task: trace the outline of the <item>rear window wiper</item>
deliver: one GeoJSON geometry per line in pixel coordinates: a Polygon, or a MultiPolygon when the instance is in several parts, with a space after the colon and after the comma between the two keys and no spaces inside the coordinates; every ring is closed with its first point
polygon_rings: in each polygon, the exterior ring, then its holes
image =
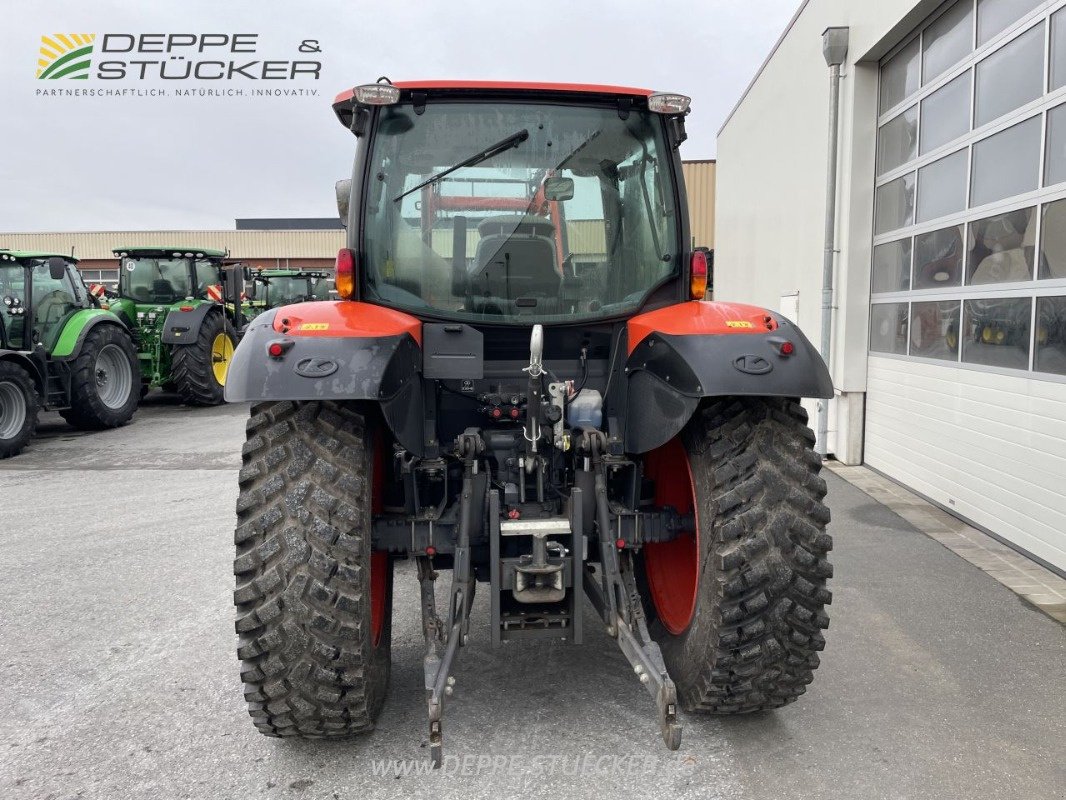
{"type": "Polygon", "coordinates": [[[408,195],[440,180],[450,174],[462,168],[475,165],[495,156],[502,152],[523,142],[529,137],[529,129],[523,129],[515,133],[464,160],[434,175],[394,198],[394,202],[398,202],[408,195]]]}

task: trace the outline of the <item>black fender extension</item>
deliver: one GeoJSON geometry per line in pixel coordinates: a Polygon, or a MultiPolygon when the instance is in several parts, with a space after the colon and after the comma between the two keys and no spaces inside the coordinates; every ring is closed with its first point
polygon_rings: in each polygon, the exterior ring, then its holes
{"type": "Polygon", "coordinates": [[[628,379],[625,436],[625,451],[632,453],[644,453],[663,445],[679,433],[695,411],[703,398],[730,395],[831,399],[834,391],[831,376],[819,353],[799,329],[787,319],[774,314],[777,330],[765,333],[707,334],[671,335],[653,332],[639,342],[627,359],[625,371],[628,379]],[[781,352],[786,343],[791,343],[791,353],[781,352]]]}
{"type": "Polygon", "coordinates": [[[404,448],[420,456],[424,450],[422,421],[425,415],[421,376],[421,349],[408,333],[375,337],[344,337],[287,335],[274,330],[273,323],[276,313],[274,308],[257,317],[247,329],[231,360],[225,387],[225,399],[229,402],[252,401],[363,400],[377,403],[395,437],[404,448]],[[279,343],[284,351],[279,357],[270,356],[268,349],[272,343],[279,343]]]}

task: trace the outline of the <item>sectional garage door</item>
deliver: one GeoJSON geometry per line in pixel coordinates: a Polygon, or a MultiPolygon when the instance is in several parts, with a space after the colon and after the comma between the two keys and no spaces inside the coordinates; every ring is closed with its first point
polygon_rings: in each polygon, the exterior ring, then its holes
{"type": "Polygon", "coordinates": [[[1066,570],[1066,13],[1065,4],[1021,0],[961,0],[940,10],[884,59],[881,68],[865,458],[867,463],[1061,570],[1066,570]]]}

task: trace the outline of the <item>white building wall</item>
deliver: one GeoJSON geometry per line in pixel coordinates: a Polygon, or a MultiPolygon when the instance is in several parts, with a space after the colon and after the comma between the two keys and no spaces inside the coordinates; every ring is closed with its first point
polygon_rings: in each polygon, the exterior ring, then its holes
{"type": "Polygon", "coordinates": [[[750,302],[773,308],[795,308],[798,322],[811,341],[819,345],[823,242],[827,159],[829,72],[821,52],[821,33],[829,26],[849,26],[851,41],[841,87],[841,124],[836,315],[831,369],[838,395],[830,414],[829,451],[847,463],[867,463],[964,517],[1061,569],[1066,569],[1066,382],[868,354],[869,300],[877,110],[878,60],[939,6],[940,2],[808,0],[719,136],[718,151],[715,297],[750,302]]]}
{"type": "Polygon", "coordinates": [[[821,296],[828,136],[829,74],[821,49],[821,35],[828,26],[850,27],[850,46],[841,84],[840,173],[834,355],[830,366],[840,401],[831,408],[828,450],[846,463],[861,462],[862,393],[865,389],[876,123],[877,60],[911,24],[915,24],[937,4],[898,0],[856,3],[846,0],[808,0],[718,137],[715,297],[783,310],[782,297],[797,292],[798,323],[815,346],[820,346],[821,296]]]}

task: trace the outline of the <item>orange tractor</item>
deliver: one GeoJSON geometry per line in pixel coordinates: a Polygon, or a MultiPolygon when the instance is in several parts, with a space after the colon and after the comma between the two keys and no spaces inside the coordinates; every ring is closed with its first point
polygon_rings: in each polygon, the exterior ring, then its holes
{"type": "Polygon", "coordinates": [[[773,310],[703,299],[709,277],[708,253],[691,247],[680,155],[689,100],[680,95],[613,86],[468,82],[375,83],[343,93],[332,108],[356,139],[353,178],[338,184],[338,202],[348,239],[335,264],[338,299],[274,308],[255,319],[234,354],[225,391],[228,400],[253,402],[241,469],[235,565],[239,647],[245,693],[256,728],[271,736],[332,737],[372,729],[389,681],[393,564],[402,558],[416,561],[426,647],[424,671],[432,758],[441,762],[443,705],[454,693],[453,663],[468,639],[474,588],[488,592],[490,645],[515,648],[528,639],[581,644],[588,602],[653,699],[665,744],[679,747],[682,711],[737,714],[784,706],[806,691],[824,644],[830,541],[820,459],[799,398],[832,396],[829,372],[801,331],[773,310]],[[440,570],[452,571],[446,605],[439,611],[434,589],[440,570]]]}

